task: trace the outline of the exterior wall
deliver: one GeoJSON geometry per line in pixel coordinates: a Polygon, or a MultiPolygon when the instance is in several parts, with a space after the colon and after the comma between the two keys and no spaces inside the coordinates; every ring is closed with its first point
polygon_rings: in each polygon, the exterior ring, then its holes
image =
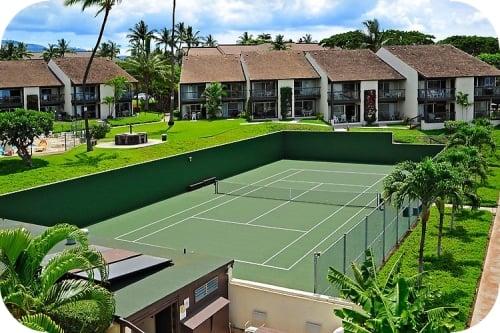
{"type": "Polygon", "coordinates": [[[245,329],[245,325],[257,327],[264,326],[286,332],[303,333],[315,332],[320,333],[330,333],[341,326],[341,320],[333,314],[333,310],[345,307],[351,307],[351,304],[339,299],[334,299],[304,292],[271,286],[254,282],[232,279],[229,285],[230,313],[230,321],[233,328],[245,329]],[[316,330],[307,329],[310,324],[315,325],[316,330]],[[255,316],[254,311],[258,311],[261,316],[255,316]]]}
{"type": "Polygon", "coordinates": [[[71,81],[67,75],[60,69],[54,61],[49,61],[48,66],[56,76],[64,85],[63,90],[64,100],[65,98],[64,107],[64,112],[71,116],[75,115],[73,110],[72,103],[72,85],[71,81]]]}
{"type": "Polygon", "coordinates": [[[277,83],[277,110],[278,118],[281,119],[283,118],[281,114],[281,88],[286,87],[290,87],[292,90],[292,99],[291,112],[292,112],[291,116],[293,119],[295,110],[294,84],[294,80],[278,80],[277,83]]]}
{"type": "Polygon", "coordinates": [[[311,64],[316,71],[320,76],[321,97],[318,101],[318,113],[323,114],[323,119],[327,120],[327,121],[331,118],[330,111],[328,104],[329,83],[328,76],[326,72],[315,60],[309,53],[306,53],[306,58],[311,64]]]}
{"type": "Polygon", "coordinates": [[[249,106],[249,101],[251,97],[250,95],[251,93],[251,82],[247,65],[245,61],[244,60],[243,56],[240,56],[240,61],[244,75],[246,83],[246,98],[244,106],[244,111],[247,112],[251,112],[251,110],[246,110],[247,106],[249,106]]]}
{"type": "Polygon", "coordinates": [[[461,106],[455,103],[455,108],[456,120],[460,120],[471,121],[474,119],[474,105],[473,107],[475,90],[474,87],[474,77],[467,77],[463,78],[456,78],[455,83],[455,89],[456,93],[461,92],[469,95],[468,101],[473,105],[467,109],[469,110],[464,110],[461,106]]]}
{"type": "Polygon", "coordinates": [[[407,79],[401,83],[401,88],[405,89],[405,99],[402,103],[402,112],[405,118],[413,118],[418,116],[418,75],[417,71],[402,61],[387,50],[382,47],[377,53],[378,56],[402,75],[407,79]]]}
{"type": "MultiPolygon", "coordinates": [[[[361,123],[365,124],[366,123],[364,119],[365,107],[365,99],[364,92],[367,90],[375,90],[376,92],[376,105],[378,109],[378,81],[361,81],[360,86],[360,119],[361,123]]],[[[378,113],[377,115],[377,120],[378,118],[378,113]]]]}
{"type": "MultiPolygon", "coordinates": [[[[109,96],[114,96],[114,93],[113,88],[114,87],[103,84],[102,83],[99,87],[100,105],[101,103],[100,110],[101,108],[100,117],[102,119],[106,119],[109,113],[109,105],[108,105],[104,103],[104,99],[109,96]]],[[[117,116],[113,106],[111,106],[111,116],[113,117],[117,116]]]]}
{"type": "Polygon", "coordinates": [[[24,106],[24,108],[27,108],[27,96],[30,95],[36,95],[38,98],[38,108],[34,111],[39,111],[40,109],[40,91],[39,87],[25,87],[24,90],[23,94],[24,102],[23,100],[24,106]]]}

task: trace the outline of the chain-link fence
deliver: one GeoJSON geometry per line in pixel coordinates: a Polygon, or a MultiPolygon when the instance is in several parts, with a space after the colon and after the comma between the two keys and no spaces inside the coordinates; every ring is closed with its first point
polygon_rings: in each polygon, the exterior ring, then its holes
{"type": "Polygon", "coordinates": [[[399,209],[387,203],[383,202],[360,221],[323,252],[314,254],[314,293],[332,296],[338,296],[339,292],[335,287],[330,284],[327,278],[330,266],[331,267],[352,277],[352,271],[350,267],[352,263],[360,263],[365,260],[365,249],[371,249],[379,267],[383,263],[391,252],[399,243],[416,223],[421,207],[418,201],[408,202],[399,209]]]}

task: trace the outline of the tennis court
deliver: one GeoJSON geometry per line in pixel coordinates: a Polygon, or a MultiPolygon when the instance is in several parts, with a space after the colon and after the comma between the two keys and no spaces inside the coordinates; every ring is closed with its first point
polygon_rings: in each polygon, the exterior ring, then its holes
{"type": "Polygon", "coordinates": [[[314,282],[313,263],[313,254],[329,248],[346,232],[366,217],[378,205],[385,177],[392,170],[393,166],[360,164],[282,160],[218,182],[217,186],[210,185],[107,220],[89,227],[91,234],[121,240],[125,249],[128,242],[183,251],[203,253],[235,259],[234,277],[312,292],[314,282]]]}

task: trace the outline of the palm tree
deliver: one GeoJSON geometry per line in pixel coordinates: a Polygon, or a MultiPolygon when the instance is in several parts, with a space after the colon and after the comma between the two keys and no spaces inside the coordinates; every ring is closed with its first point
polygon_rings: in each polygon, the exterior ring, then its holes
{"type": "Polygon", "coordinates": [[[276,39],[272,42],[273,50],[284,50],[288,49],[288,45],[286,43],[285,38],[283,35],[279,34],[274,38],[276,39]]]}
{"type": "Polygon", "coordinates": [[[155,38],[155,30],[149,30],[149,26],[142,20],[134,25],[134,27],[129,29],[129,33],[127,37],[132,45],[138,45],[145,49],[146,46],[146,40],[150,40],[155,38]]]}
{"type": "Polygon", "coordinates": [[[464,123],[456,129],[449,139],[448,146],[449,147],[465,146],[466,147],[476,147],[483,155],[487,155],[492,152],[494,152],[496,148],[496,144],[494,139],[493,139],[491,127],[484,126],[479,124],[474,124],[464,123]]]}
{"type": "Polygon", "coordinates": [[[460,119],[466,119],[466,117],[464,117],[464,113],[466,114],[468,110],[473,104],[473,103],[469,101],[469,94],[464,93],[460,91],[456,93],[456,104],[462,107],[462,118],[460,119]]]}
{"type": "Polygon", "coordinates": [[[237,44],[246,45],[253,44],[254,42],[253,35],[252,35],[247,32],[245,32],[238,38],[237,43],[237,44]]]}
{"type": "Polygon", "coordinates": [[[58,48],[53,44],[49,44],[47,48],[45,50],[42,55],[44,60],[48,63],[51,59],[58,58],[60,54],[58,48]]]}
{"type": "Polygon", "coordinates": [[[222,102],[222,98],[227,95],[227,93],[224,88],[222,84],[218,82],[213,82],[206,88],[203,94],[206,99],[206,106],[207,112],[210,118],[216,118],[219,114],[221,110],[222,102]]]}
{"type": "Polygon", "coordinates": [[[66,53],[74,53],[73,49],[69,47],[69,42],[67,41],[63,38],[63,39],[58,40],[57,44],[57,48],[59,52],[60,57],[64,57],[66,53]]]}
{"type": "Polygon", "coordinates": [[[187,47],[187,54],[189,54],[190,49],[195,46],[198,46],[200,43],[199,31],[194,31],[192,26],[188,26],[186,30],[184,42],[186,43],[187,47]]]}
{"type": "Polygon", "coordinates": [[[307,34],[305,35],[299,39],[299,43],[314,43],[313,39],[311,34],[307,34]]]}
{"type": "Polygon", "coordinates": [[[257,36],[257,38],[259,43],[268,43],[272,41],[272,37],[271,34],[267,33],[262,33],[257,36]]]}
{"type": "MultiPolygon", "coordinates": [[[[178,24],[174,25],[176,39],[176,43],[178,43],[179,44],[178,49],[181,50],[185,39],[186,34],[186,30],[185,23],[183,22],[179,22],[178,24]]],[[[173,11],[173,15],[175,15],[175,8],[173,11]]]]}
{"type": "Polygon", "coordinates": [[[33,55],[28,50],[28,48],[26,44],[22,42],[18,42],[16,46],[16,51],[18,59],[23,59],[27,58],[30,59],[33,55]]]}
{"type": "Polygon", "coordinates": [[[389,41],[385,36],[384,31],[380,31],[380,25],[377,19],[372,19],[374,20],[369,20],[362,22],[366,30],[364,31],[365,41],[364,46],[375,52],[376,52],[389,41]]]}
{"type": "Polygon", "coordinates": [[[106,85],[113,88],[113,96],[108,96],[104,98],[104,102],[109,106],[109,112],[108,116],[114,116],[111,108],[112,105],[114,111],[116,109],[116,105],[121,99],[125,92],[129,91],[130,84],[126,77],[121,76],[117,76],[107,81],[106,85]]]}
{"type": "Polygon", "coordinates": [[[171,45],[176,42],[172,39],[172,31],[167,28],[163,28],[158,32],[158,36],[155,37],[156,41],[156,46],[158,47],[162,47],[163,45],[163,51],[164,55],[167,55],[170,51],[171,45]]]}
{"type": "Polygon", "coordinates": [[[108,58],[111,60],[115,60],[120,53],[120,45],[110,40],[111,41],[101,43],[97,55],[100,57],[104,57],[108,58]]]}
{"type": "MultiPolygon", "coordinates": [[[[175,104],[174,106],[175,100],[175,91],[172,87],[171,91],[170,102],[170,111],[168,124],[171,128],[174,124],[174,112],[175,104]]],[[[171,77],[173,81],[176,75],[175,66],[174,43],[172,43],[171,46],[171,77]]],[[[176,4],[176,0],[173,0],[172,13],[172,41],[175,41],[175,24],[176,4]]]]}
{"type": "Polygon", "coordinates": [[[425,284],[425,274],[421,273],[410,277],[403,276],[401,272],[403,254],[399,257],[390,270],[388,276],[383,279],[377,274],[377,267],[371,251],[367,249],[365,262],[360,266],[353,263],[352,268],[354,279],[330,267],[328,280],[340,290],[342,297],[356,304],[359,307],[351,308],[335,309],[334,313],[341,319],[345,332],[360,333],[378,332],[395,333],[418,332],[426,333],[437,332],[450,332],[453,327],[450,320],[458,314],[458,309],[449,307],[431,308],[437,294],[425,284]]]}
{"type": "Polygon", "coordinates": [[[209,35],[203,38],[204,44],[207,47],[216,47],[218,43],[215,39],[210,33],[209,35]]]}
{"type": "MultiPolygon", "coordinates": [[[[121,3],[121,0],[65,0],[64,4],[67,6],[81,5],[82,12],[91,7],[98,7],[98,12],[97,10],[96,16],[104,12],[104,16],[96,43],[93,49],[86,68],[85,71],[82,82],[82,91],[86,91],[86,86],[91,67],[96,54],[102,39],[104,32],[109,16],[110,12],[115,5],[121,3]]],[[[93,151],[89,126],[88,116],[86,104],[84,102],[84,111],[83,113],[85,125],[85,131],[87,147],[87,152],[93,151]]]]}
{"type": "Polygon", "coordinates": [[[23,43],[17,43],[10,41],[1,45],[0,50],[0,60],[21,60],[25,58],[31,58],[32,54],[27,50],[27,45],[23,43]]]}
{"type": "Polygon", "coordinates": [[[447,168],[451,168],[448,163],[439,163],[434,161],[429,157],[418,163],[409,161],[398,164],[393,172],[384,180],[384,197],[389,203],[394,202],[397,207],[403,207],[406,200],[420,200],[422,207],[420,215],[421,221],[421,234],[419,252],[419,272],[423,272],[424,266],[424,253],[427,225],[430,215],[430,207],[439,199],[443,192],[441,188],[437,185],[444,181],[449,177],[447,168]]]}
{"type": "Polygon", "coordinates": [[[62,306],[91,301],[96,303],[103,313],[93,314],[104,318],[108,326],[112,320],[115,305],[112,295],[106,290],[93,282],[93,270],[97,269],[104,282],[107,277],[107,267],[100,253],[89,246],[86,234],[76,227],[66,224],[62,224],[47,229],[38,236],[34,236],[24,228],[0,230],[0,278],[0,292],[7,307],[14,317],[31,327],[43,326],[54,332],[60,332],[59,327],[52,321],[53,312],[62,306]],[[42,262],[58,243],[70,238],[77,242],[76,246],[58,253],[43,266],[42,262]],[[88,280],[67,279],[64,277],[73,270],[81,270],[87,272],[88,280]]]}

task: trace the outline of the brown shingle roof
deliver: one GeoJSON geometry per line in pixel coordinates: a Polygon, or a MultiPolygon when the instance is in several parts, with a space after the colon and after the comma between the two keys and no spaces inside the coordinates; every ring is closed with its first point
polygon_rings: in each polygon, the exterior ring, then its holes
{"type": "Polygon", "coordinates": [[[43,60],[21,60],[17,61],[0,61],[0,88],[10,88],[33,87],[39,87],[62,86],[62,84],[52,72],[43,60]]]}
{"type": "Polygon", "coordinates": [[[216,47],[193,47],[195,48],[190,48],[188,53],[187,48],[183,48],[183,52],[188,56],[194,56],[215,55],[219,55],[224,54],[216,47]]]}
{"type": "MultiPolygon", "coordinates": [[[[255,52],[263,53],[264,52],[270,52],[274,51],[270,43],[264,43],[266,44],[250,45],[228,44],[224,45],[224,44],[217,46],[221,53],[228,54],[239,55],[244,53],[255,52]]],[[[288,48],[287,51],[312,51],[325,50],[327,49],[318,44],[306,43],[287,43],[288,48]]]]}
{"type": "Polygon", "coordinates": [[[345,81],[363,81],[386,80],[400,80],[405,78],[395,70],[379,58],[376,54],[371,51],[366,49],[361,50],[330,50],[310,52],[310,54],[313,58],[326,72],[330,81],[338,82],[345,81]]]}
{"type": "Polygon", "coordinates": [[[500,70],[450,45],[418,45],[414,46],[387,46],[386,49],[407,64],[412,67],[423,76],[430,78],[451,77],[491,76],[500,76],[500,70]]]}
{"type": "Polygon", "coordinates": [[[244,61],[248,69],[248,73],[250,80],[273,80],[296,79],[309,79],[320,78],[319,74],[314,69],[306,58],[304,52],[282,51],[272,51],[274,52],[259,53],[255,52],[242,54],[244,61]]]}
{"type": "Polygon", "coordinates": [[[183,59],[181,76],[180,80],[180,84],[217,82],[238,82],[245,81],[245,79],[239,56],[231,55],[223,55],[213,56],[210,55],[206,56],[188,56],[183,59]]]}
{"type": "MultiPolygon", "coordinates": [[[[115,63],[108,59],[98,57],[94,59],[87,81],[88,84],[102,84],[118,76],[122,76],[128,79],[132,83],[137,83],[138,81],[115,63]]],[[[62,71],[69,77],[73,84],[82,84],[84,74],[89,58],[83,57],[75,57],[71,58],[64,58],[52,59],[62,71]]]]}

